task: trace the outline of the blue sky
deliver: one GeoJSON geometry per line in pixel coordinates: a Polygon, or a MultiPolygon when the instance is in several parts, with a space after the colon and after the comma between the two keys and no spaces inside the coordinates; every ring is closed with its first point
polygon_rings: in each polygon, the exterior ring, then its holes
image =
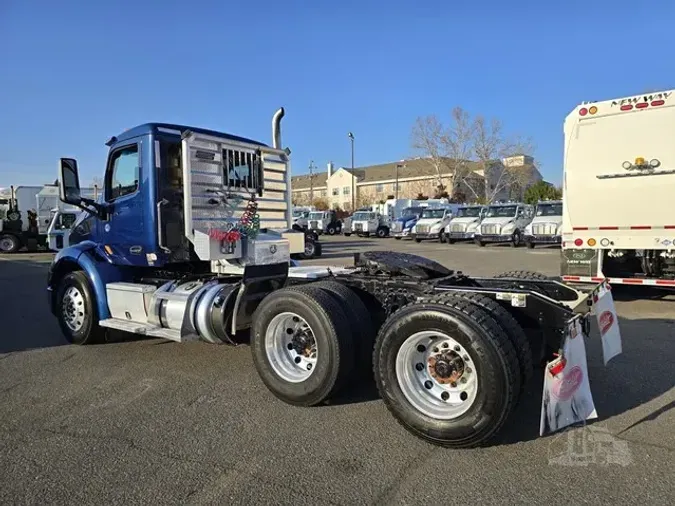
{"type": "Polygon", "coordinates": [[[191,4],[172,0],[92,1],[0,0],[0,186],[53,182],[59,156],[78,157],[84,184],[103,173],[107,138],[142,122],[159,121],[190,124],[270,141],[270,117],[279,105],[286,108],[282,141],[292,149],[293,173],[305,173],[311,159],[322,171],[329,160],[347,167],[351,161],[347,131],[354,131],[356,166],[394,161],[411,155],[410,130],[417,116],[435,113],[445,119],[456,104],[473,113],[500,118],[509,131],[533,137],[544,177],[558,183],[561,178],[563,118],[581,101],[606,99],[640,93],[648,89],[675,89],[672,32],[675,3],[648,1],[570,0],[562,4],[528,0],[421,1],[373,0],[253,2],[202,1],[191,4]]]}

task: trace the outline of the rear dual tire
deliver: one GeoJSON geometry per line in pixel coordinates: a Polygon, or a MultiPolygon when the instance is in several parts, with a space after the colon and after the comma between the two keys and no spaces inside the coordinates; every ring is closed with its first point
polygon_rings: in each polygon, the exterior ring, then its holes
{"type": "Polygon", "coordinates": [[[406,306],[392,315],[383,325],[376,340],[373,358],[377,387],[388,409],[404,428],[413,434],[434,444],[455,448],[465,448],[483,445],[497,433],[513,410],[521,390],[523,374],[517,351],[498,314],[494,318],[480,300],[474,301],[454,296],[446,296],[406,306]],[[441,375],[448,370],[450,362],[463,373],[458,377],[441,375]],[[437,364],[445,365],[439,370],[437,364]]]}
{"type": "Polygon", "coordinates": [[[363,355],[369,357],[373,339],[372,323],[363,303],[348,287],[332,282],[318,282],[300,287],[289,287],[278,290],[265,297],[254,314],[251,332],[251,348],[255,367],[263,383],[276,397],[289,404],[301,406],[312,406],[322,403],[338,394],[353,376],[354,368],[364,370],[363,355]]]}

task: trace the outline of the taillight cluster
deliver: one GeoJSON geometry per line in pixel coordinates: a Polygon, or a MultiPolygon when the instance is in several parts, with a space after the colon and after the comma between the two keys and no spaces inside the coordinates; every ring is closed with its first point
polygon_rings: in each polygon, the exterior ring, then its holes
{"type": "Polygon", "coordinates": [[[582,107],[579,111],[580,116],[585,116],[588,114],[592,115],[596,114],[598,110],[596,106],[591,106],[590,108],[582,107]]]}
{"type": "Polygon", "coordinates": [[[632,104],[625,104],[619,107],[621,111],[627,111],[635,109],[644,109],[650,106],[654,107],[664,105],[666,101],[662,100],[654,100],[650,102],[640,102],[634,105],[632,104]]]}

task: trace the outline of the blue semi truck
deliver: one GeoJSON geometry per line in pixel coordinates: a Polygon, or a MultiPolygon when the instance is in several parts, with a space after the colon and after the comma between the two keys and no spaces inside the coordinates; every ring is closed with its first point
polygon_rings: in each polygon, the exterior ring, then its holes
{"type": "Polygon", "coordinates": [[[395,418],[412,433],[435,444],[451,447],[470,447],[485,443],[502,428],[541,358],[553,359],[570,333],[571,322],[587,321],[591,301],[588,294],[536,273],[513,272],[489,278],[470,277],[419,256],[379,251],[356,254],[353,267],[300,266],[290,258],[293,251],[303,250],[304,233],[292,230],[290,150],[281,146],[281,108],[273,116],[271,145],[229,134],[185,126],[152,123],[135,127],[109,139],[102,197],[90,200],[81,193],[76,159],[60,159],[59,199],[84,210],[70,232],[68,246],[59,251],[50,267],[47,281],[48,303],[68,342],[83,345],[102,341],[110,329],[183,343],[200,339],[215,344],[236,344],[248,330],[253,363],[262,382],[276,397],[292,405],[311,406],[319,404],[373,375],[383,400],[395,418]]]}

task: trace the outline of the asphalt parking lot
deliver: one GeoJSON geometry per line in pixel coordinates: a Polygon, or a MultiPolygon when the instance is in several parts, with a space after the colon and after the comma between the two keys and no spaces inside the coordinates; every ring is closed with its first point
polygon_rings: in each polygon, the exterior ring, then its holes
{"type": "MultiPolygon", "coordinates": [[[[672,466],[675,454],[675,373],[675,297],[656,292],[637,294],[615,289],[625,352],[605,366],[596,332],[587,344],[591,382],[599,419],[588,426],[545,437],[538,437],[541,381],[533,381],[523,402],[500,437],[491,447],[476,450],[446,451],[417,440],[397,425],[369,385],[327,406],[307,409],[290,407],[272,397],[257,378],[247,345],[232,347],[132,339],[85,347],[67,346],[46,306],[44,286],[50,254],[0,257],[0,503],[7,504],[298,504],[450,504],[459,500],[484,504],[641,502],[647,504],[671,504],[675,482],[672,466]]],[[[352,238],[326,238],[323,258],[308,263],[349,264],[353,252],[376,249],[399,250],[420,254],[470,274],[489,275],[515,268],[557,274],[559,251],[552,249],[525,250],[498,246],[479,248],[469,245],[352,238]]]]}

